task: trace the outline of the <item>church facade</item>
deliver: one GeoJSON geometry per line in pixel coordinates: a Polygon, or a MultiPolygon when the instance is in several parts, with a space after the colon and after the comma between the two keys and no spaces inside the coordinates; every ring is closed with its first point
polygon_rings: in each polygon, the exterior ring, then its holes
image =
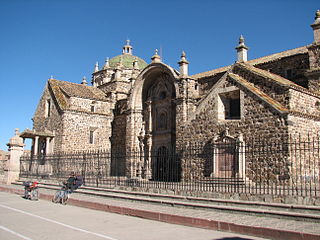
{"type": "MultiPolygon", "coordinates": [[[[247,60],[247,47],[242,36],[236,49],[238,55],[235,64],[190,76],[188,72],[188,63],[185,52],[180,55],[179,71],[163,63],[157,52],[152,56],[150,65],[132,53],[132,47],[129,41],[123,47],[122,54],[107,60],[101,68],[96,64],[90,87],[85,79],[79,84],[57,80],[52,78],[48,80],[33,118],[33,130],[25,129],[20,136],[33,139],[32,151],[34,155],[64,152],[103,150],[126,152],[132,150],[146,153],[136,164],[125,162],[118,165],[124,166],[118,169],[116,174],[133,177],[144,169],[146,179],[151,177],[154,166],[147,153],[151,151],[161,153],[191,145],[198,142],[205,144],[228,143],[241,143],[245,145],[248,140],[265,139],[272,141],[289,141],[290,136],[299,135],[305,137],[309,134],[318,134],[320,126],[320,13],[319,10],[312,26],[315,40],[309,45],[289,50],[252,60],[247,60]]],[[[231,163],[225,163],[226,159],[214,159],[209,171],[203,171],[209,176],[236,176],[245,177],[251,157],[238,154],[231,163]],[[222,167],[226,165],[231,164],[230,167],[222,167]]]]}

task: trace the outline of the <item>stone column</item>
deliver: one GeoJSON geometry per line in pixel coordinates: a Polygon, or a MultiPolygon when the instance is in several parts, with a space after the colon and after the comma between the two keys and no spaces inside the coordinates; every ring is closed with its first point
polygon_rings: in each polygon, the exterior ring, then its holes
{"type": "Polygon", "coordinates": [[[146,102],[147,106],[147,117],[148,115],[146,130],[147,133],[151,133],[152,131],[152,110],[151,106],[152,102],[153,101],[149,100],[146,102]]]}
{"type": "Polygon", "coordinates": [[[50,146],[49,148],[50,141],[50,137],[46,137],[46,144],[45,153],[48,154],[50,153],[50,146]]]}
{"type": "Polygon", "coordinates": [[[145,166],[146,172],[146,179],[151,179],[152,177],[152,165],[151,167],[152,161],[152,155],[151,157],[152,151],[152,135],[150,134],[146,134],[146,149],[147,147],[146,158],[145,166]]]}
{"type": "Polygon", "coordinates": [[[10,154],[9,159],[7,164],[7,168],[5,174],[5,178],[6,184],[10,184],[15,181],[19,179],[20,167],[20,158],[23,153],[24,147],[23,139],[19,135],[19,129],[15,129],[15,136],[11,138],[8,144],[7,144],[10,154]]]}
{"type": "Polygon", "coordinates": [[[35,136],[34,143],[34,153],[33,153],[35,156],[38,155],[38,151],[39,141],[39,136],[35,136]]]}

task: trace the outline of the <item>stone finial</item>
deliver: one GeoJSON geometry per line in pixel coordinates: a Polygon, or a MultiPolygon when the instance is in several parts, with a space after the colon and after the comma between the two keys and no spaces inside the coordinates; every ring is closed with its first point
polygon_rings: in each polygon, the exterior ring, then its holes
{"type": "Polygon", "coordinates": [[[245,45],[244,38],[242,35],[240,35],[239,40],[239,45],[235,48],[237,51],[237,62],[246,62],[247,60],[247,52],[249,48],[245,45]]]}
{"type": "Polygon", "coordinates": [[[122,71],[118,66],[115,70],[114,76],[114,80],[121,80],[121,73],[122,71]]]}
{"type": "Polygon", "coordinates": [[[180,67],[180,75],[183,77],[188,76],[188,66],[189,62],[187,61],[185,52],[183,50],[180,58],[180,61],[178,63],[180,67]]]}
{"type": "Polygon", "coordinates": [[[312,29],[313,27],[314,37],[314,42],[318,44],[320,43],[320,10],[317,10],[315,16],[315,20],[313,24],[311,24],[312,29]]]}
{"type": "Polygon", "coordinates": [[[319,8],[316,12],[315,17],[315,22],[318,22],[319,24],[320,20],[320,12],[319,8]]]}
{"type": "Polygon", "coordinates": [[[105,61],[105,64],[103,68],[105,71],[105,69],[109,68],[109,57],[107,57],[105,61]]]}
{"type": "Polygon", "coordinates": [[[132,55],[132,51],[133,47],[130,45],[130,41],[128,38],[126,41],[126,45],[123,46],[123,49],[122,54],[127,54],[132,55]]]}
{"type": "Polygon", "coordinates": [[[94,72],[98,72],[99,70],[99,65],[97,61],[94,68],[94,72]]]}
{"type": "Polygon", "coordinates": [[[87,85],[86,77],[84,76],[82,79],[81,85],[82,84],[83,85],[87,85]]]}
{"type": "Polygon", "coordinates": [[[135,56],[133,63],[133,69],[139,69],[139,66],[137,58],[135,56]]]}
{"type": "Polygon", "coordinates": [[[158,49],[156,49],[155,52],[155,54],[151,57],[152,63],[160,63],[161,62],[161,58],[158,54],[158,49]]]}
{"type": "Polygon", "coordinates": [[[8,144],[6,145],[10,147],[9,148],[13,146],[17,146],[22,147],[24,146],[23,140],[24,139],[20,137],[19,129],[17,127],[15,130],[15,135],[11,138],[10,139],[8,144]]]}

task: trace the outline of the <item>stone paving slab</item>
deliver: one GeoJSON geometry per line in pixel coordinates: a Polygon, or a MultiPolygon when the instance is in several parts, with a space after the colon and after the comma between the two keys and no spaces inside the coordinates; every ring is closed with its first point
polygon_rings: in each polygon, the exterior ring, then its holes
{"type": "MultiPolygon", "coordinates": [[[[86,195],[78,193],[73,193],[70,198],[68,204],[80,206],[100,210],[141,217],[161,221],[198,227],[209,228],[215,230],[228,231],[257,236],[262,237],[267,237],[271,239],[299,240],[320,239],[320,223],[298,221],[268,217],[252,216],[247,214],[231,213],[227,213],[213,210],[209,211],[198,209],[183,208],[179,207],[158,205],[125,200],[108,199],[97,196],[86,195]]],[[[12,185],[0,185],[0,190],[9,192],[22,194],[23,190],[22,186],[12,185]]],[[[40,189],[42,199],[50,200],[55,192],[54,190],[40,189]]]]}

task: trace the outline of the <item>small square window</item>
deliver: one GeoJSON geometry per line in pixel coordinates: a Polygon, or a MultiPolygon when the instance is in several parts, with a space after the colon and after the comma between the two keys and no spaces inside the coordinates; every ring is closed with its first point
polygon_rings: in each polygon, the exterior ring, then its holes
{"type": "Polygon", "coordinates": [[[240,96],[240,92],[241,91],[238,90],[229,92],[219,94],[219,118],[221,119],[228,120],[241,119],[241,113],[240,96]]]}

